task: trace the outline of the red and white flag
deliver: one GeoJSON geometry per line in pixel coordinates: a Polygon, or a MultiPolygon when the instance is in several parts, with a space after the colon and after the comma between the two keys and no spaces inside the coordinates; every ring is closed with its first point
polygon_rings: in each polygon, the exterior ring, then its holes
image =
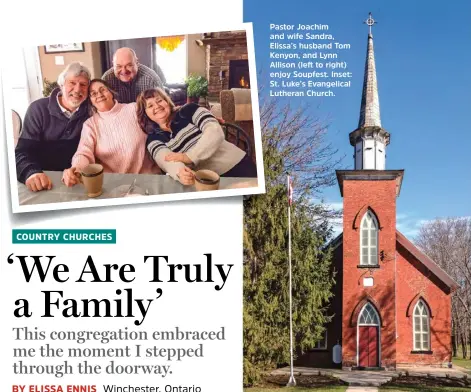
{"type": "Polygon", "coordinates": [[[292,205],[293,197],[293,191],[292,182],[289,176],[288,177],[288,203],[290,207],[292,205]]]}

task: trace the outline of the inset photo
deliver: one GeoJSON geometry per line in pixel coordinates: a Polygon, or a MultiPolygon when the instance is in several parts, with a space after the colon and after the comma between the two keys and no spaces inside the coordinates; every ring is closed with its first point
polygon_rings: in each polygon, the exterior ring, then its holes
{"type": "Polygon", "coordinates": [[[8,147],[11,193],[13,212],[21,212],[255,194],[265,192],[252,24],[244,24],[235,29],[166,36],[57,44],[49,43],[39,47],[15,48],[3,70],[5,76],[4,99],[7,116],[8,147]]]}

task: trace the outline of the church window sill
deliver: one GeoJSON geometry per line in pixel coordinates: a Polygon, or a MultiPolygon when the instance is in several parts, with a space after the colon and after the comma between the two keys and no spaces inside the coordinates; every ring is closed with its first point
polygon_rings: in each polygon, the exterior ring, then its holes
{"type": "Polygon", "coordinates": [[[368,269],[373,268],[380,268],[380,266],[378,265],[358,265],[357,268],[364,268],[368,269]]]}
{"type": "Polygon", "coordinates": [[[433,354],[433,351],[429,350],[413,350],[412,349],[411,354],[433,354]]]}

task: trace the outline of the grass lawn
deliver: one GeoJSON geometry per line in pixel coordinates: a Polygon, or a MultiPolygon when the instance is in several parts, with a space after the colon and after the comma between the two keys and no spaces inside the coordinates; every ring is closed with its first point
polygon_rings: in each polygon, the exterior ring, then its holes
{"type": "Polygon", "coordinates": [[[244,388],[244,392],[301,392],[305,391],[328,392],[343,392],[347,390],[347,386],[325,386],[317,388],[318,387],[288,387],[290,388],[279,386],[281,387],[260,387],[244,388]]]}
{"type": "Polygon", "coordinates": [[[431,387],[427,386],[417,387],[405,387],[391,386],[389,387],[380,387],[378,391],[391,392],[447,392],[462,392],[469,391],[469,386],[468,388],[452,387],[446,387],[442,386],[438,387],[431,387]]]}
{"type": "Polygon", "coordinates": [[[457,365],[467,369],[470,369],[471,371],[471,359],[465,359],[458,357],[453,357],[453,359],[452,361],[454,365],[457,365]]]}
{"type": "Polygon", "coordinates": [[[461,349],[458,349],[457,356],[452,358],[452,363],[455,365],[471,370],[471,359],[463,359],[463,357],[461,349]]]}

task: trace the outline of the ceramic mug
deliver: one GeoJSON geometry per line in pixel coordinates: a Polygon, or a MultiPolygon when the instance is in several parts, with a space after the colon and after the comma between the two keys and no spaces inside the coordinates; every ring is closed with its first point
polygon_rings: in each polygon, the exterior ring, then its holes
{"type": "Polygon", "coordinates": [[[98,164],[90,164],[80,171],[80,179],[86,189],[88,196],[93,198],[101,195],[102,191],[104,175],[104,170],[102,165],[98,164]]]}
{"type": "Polygon", "coordinates": [[[197,191],[202,191],[215,190],[219,189],[220,180],[220,176],[216,172],[209,170],[199,170],[195,172],[195,187],[197,191]]]}

